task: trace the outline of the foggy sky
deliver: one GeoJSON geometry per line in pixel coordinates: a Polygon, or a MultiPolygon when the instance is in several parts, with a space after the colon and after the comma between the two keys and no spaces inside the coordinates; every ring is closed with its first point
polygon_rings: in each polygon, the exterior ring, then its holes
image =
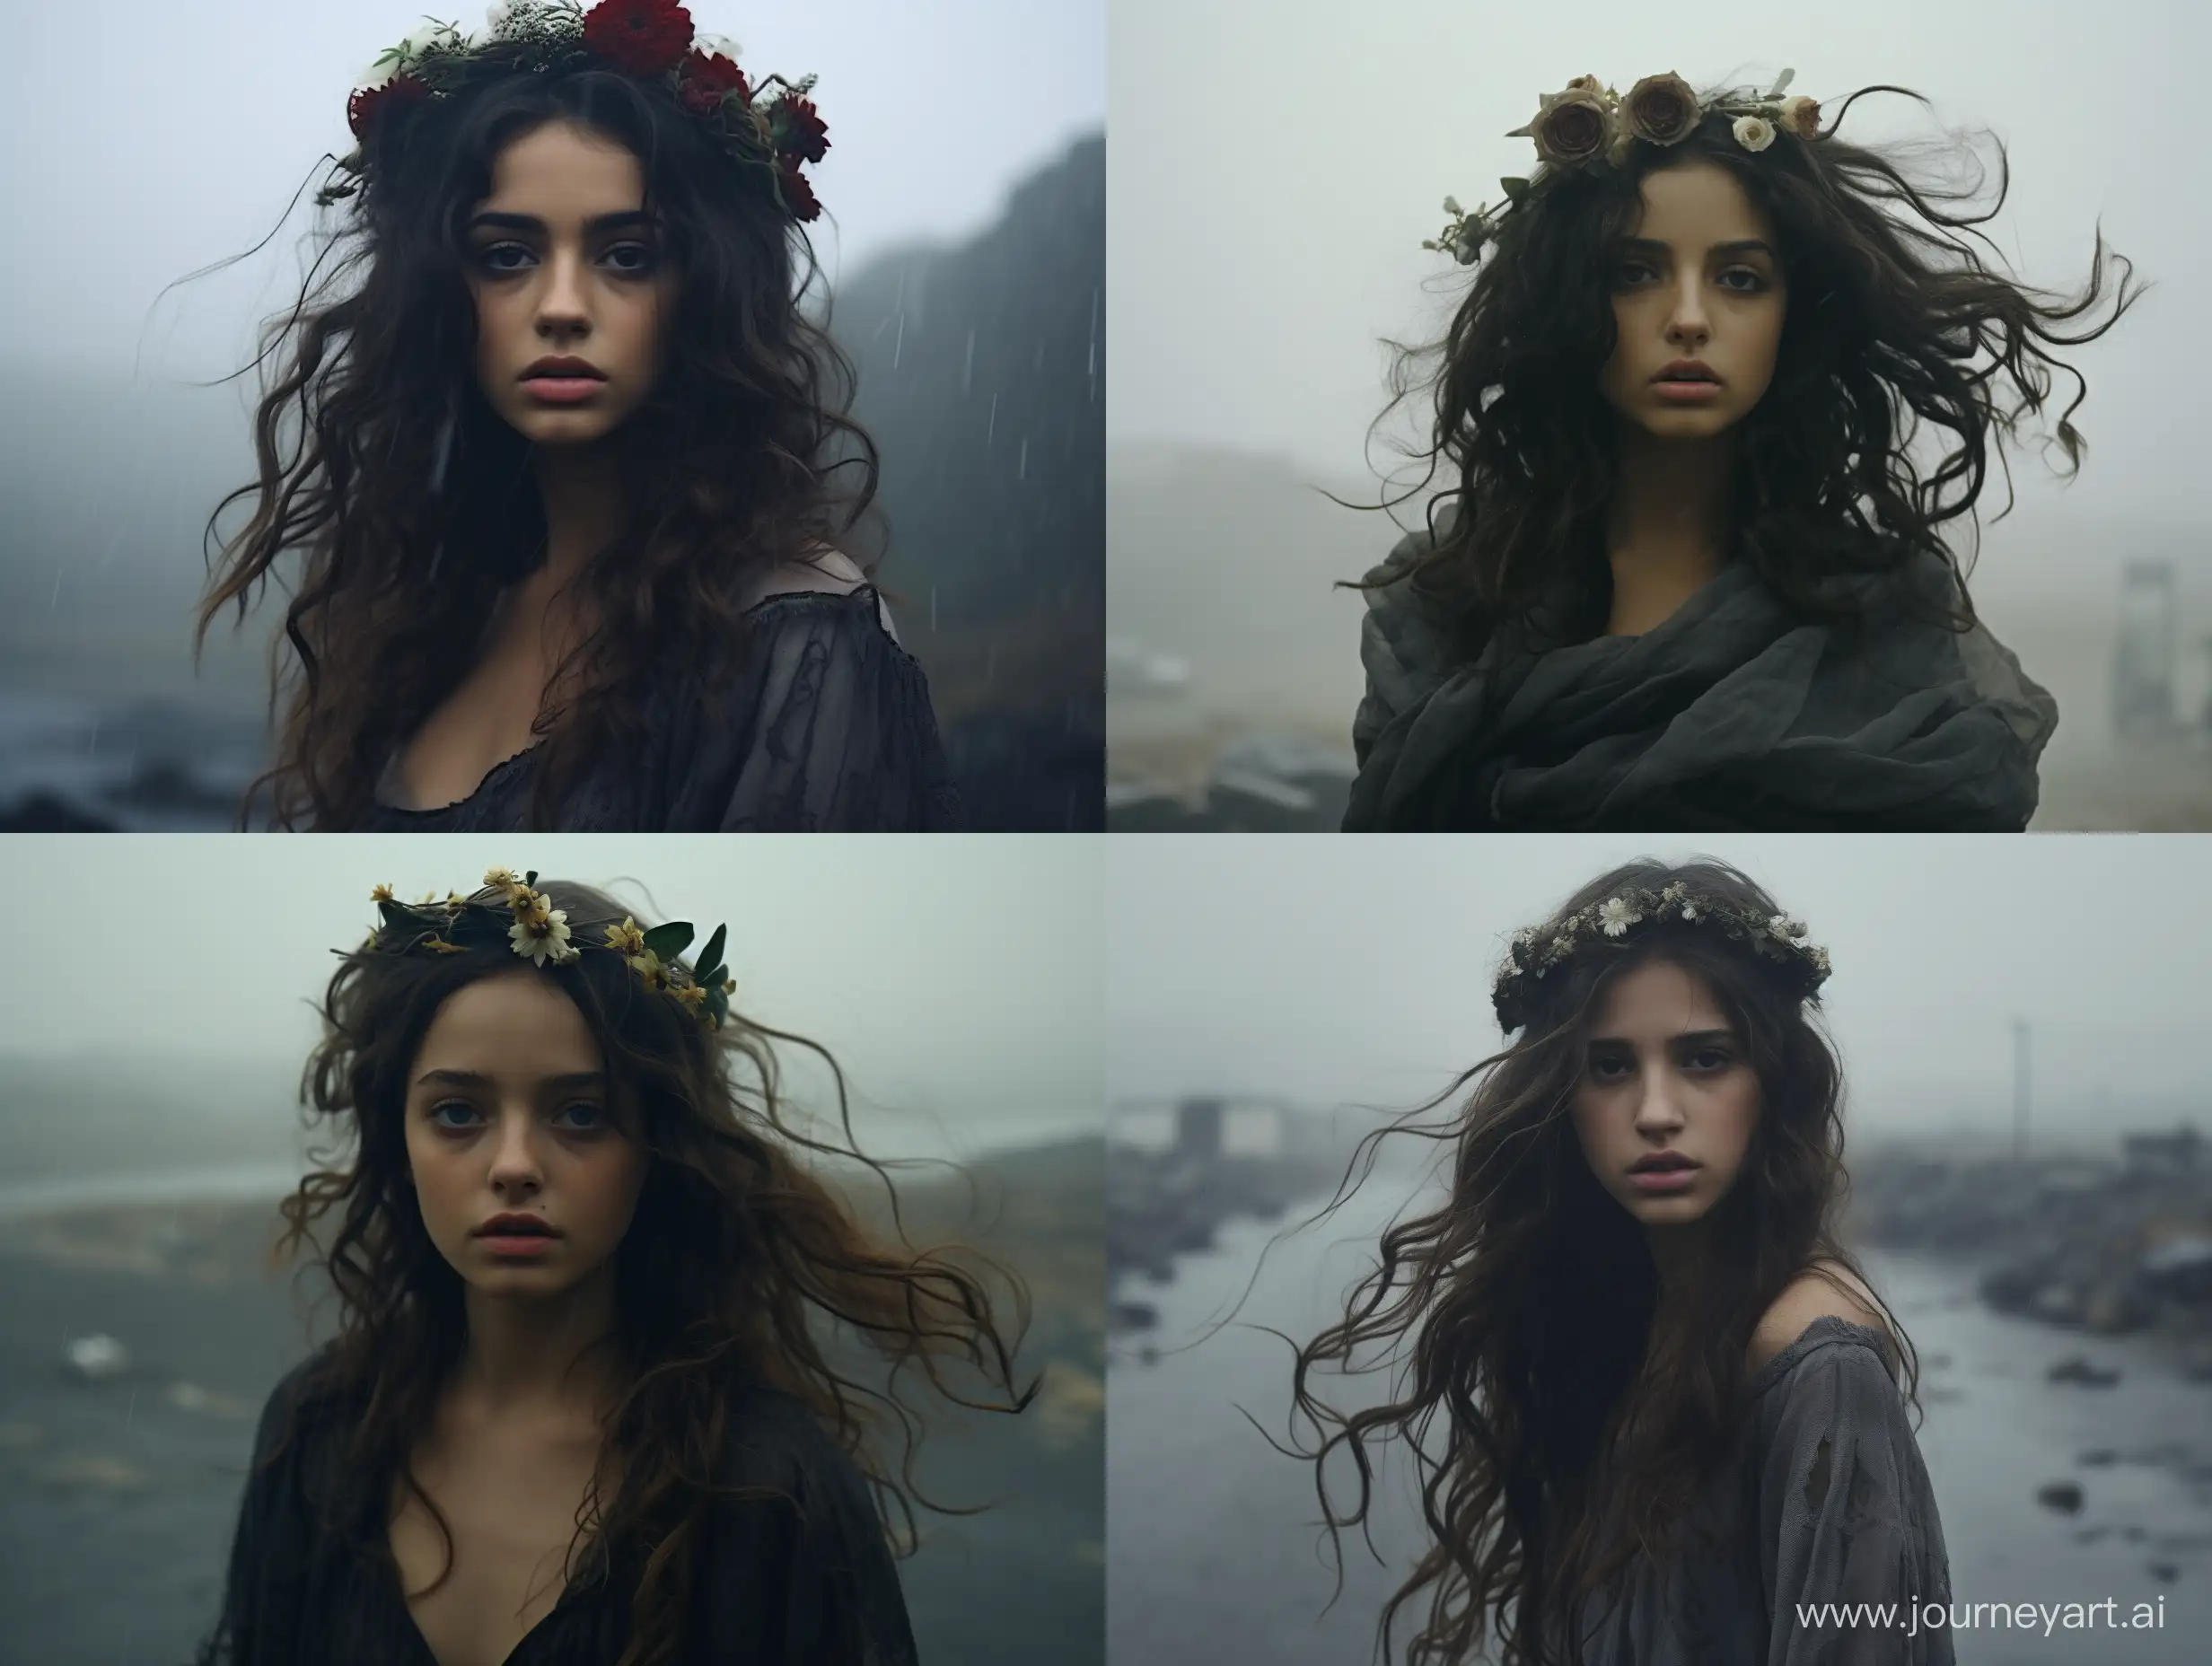
{"type": "MultiPolygon", "coordinates": [[[[0,209],[16,229],[10,305],[0,318],[0,359],[27,359],[89,374],[127,375],[141,343],[156,373],[198,378],[227,373],[250,358],[258,320],[294,299],[301,268],[290,250],[314,222],[312,189],[259,255],[173,290],[151,311],[162,285],[253,247],[272,232],[301,185],[355,146],[345,116],[348,93],[378,54],[425,25],[424,2],[198,0],[189,7],[145,0],[107,0],[93,14],[62,7],[10,7],[10,94],[0,111],[0,209]]],[[[833,147],[811,172],[826,211],[808,230],[830,277],[908,240],[958,241],[995,220],[1008,188],[1105,119],[1102,0],[815,0],[804,6],[699,0],[687,5],[698,31],[734,39],[750,73],[820,74],[817,98],[833,147]]],[[[428,6],[427,18],[479,30],[485,6],[428,6]]]]}
{"type": "Polygon", "coordinates": [[[1109,1099],[1117,1102],[1212,1091],[1409,1109],[1501,1045],[1488,992],[1509,937],[1613,864],[1641,855],[1714,855],[1744,868],[1830,952],[1836,969],[1822,992],[1852,1093],[1846,1130],[1892,1135],[1938,1126],[2002,1134],[2011,1127],[2012,1020],[2033,1025],[2034,1128],[2082,1133],[2113,1120],[2167,1127],[2184,1112],[2205,1124],[2204,1028],[2212,974],[2212,904],[2203,896],[2201,841],[2180,837],[1488,835],[1345,839],[1152,835],[1112,839],[1107,859],[1109,1099]]]}
{"type": "MultiPolygon", "coordinates": [[[[1555,7],[1420,0],[1354,5],[1343,0],[1111,0],[1110,441],[1168,440],[1287,452],[1324,482],[1366,480],[1365,431],[1386,400],[1382,338],[1435,340],[1471,275],[1418,245],[1439,232],[1446,193],[1470,209],[1500,200],[1499,176],[1535,171],[1532,142],[1501,136],[1535,112],[1539,95],[1587,72],[1624,92],[1644,75],[1676,71],[1695,85],[1770,83],[1785,66],[1831,119],[1845,94],[1876,83],[1909,87],[1931,100],[1933,111],[1895,94],[1868,94],[1844,118],[1845,138],[1939,138],[1938,126],[1993,130],[2010,153],[2013,189],[1988,233],[2016,276],[2070,295],[2085,281],[2098,218],[2107,239],[2159,285],[2101,343],[2058,351],[2087,377],[2090,397],[2075,417],[2093,448],[2069,506],[2203,526],[2194,480],[2199,425],[2173,371],[2212,360],[2212,244],[2194,205],[2203,171],[2196,72],[2212,44],[2212,13],[2175,0],[2123,0],[2093,8],[2008,0],[1869,0],[1846,6],[1781,6],[1736,0],[1683,6],[1593,0],[1555,7]]],[[[2033,451],[2013,459],[2023,519],[2057,493],[2033,451]]],[[[1974,141],[1990,172],[1984,208],[1998,183],[1994,145],[1974,141]]],[[[1983,521],[2005,501],[1993,458],[1983,521]]],[[[2074,382],[2060,377],[2044,430],[2072,397],[2074,382]]],[[[1396,461],[1378,436],[1375,456],[1385,470],[1396,461]]]]}
{"type": "Polygon", "coordinates": [[[375,920],[371,887],[389,881],[402,899],[475,890],[494,864],[600,885],[650,918],[691,920],[699,943],[725,921],[734,1004],[749,1017],[818,1040],[838,1057],[857,1094],[905,1118],[938,1120],[952,1147],[972,1146],[971,1122],[1001,1144],[1016,1130],[1031,1142],[1097,1132],[1101,1125],[1099,845],[1092,837],[891,838],[653,835],[342,836],[316,838],[188,833],[103,840],[19,833],[6,838],[18,949],[0,1008],[0,1053],[302,1060],[320,1031],[305,1004],[337,969],[332,950],[357,944],[375,920]],[[628,875],[650,890],[608,883],[628,875]]]}

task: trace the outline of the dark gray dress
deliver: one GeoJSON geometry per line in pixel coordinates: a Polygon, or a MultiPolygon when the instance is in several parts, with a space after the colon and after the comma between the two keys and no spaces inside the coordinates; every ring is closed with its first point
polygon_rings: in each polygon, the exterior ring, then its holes
{"type": "MultiPolygon", "coordinates": [[[[747,660],[733,689],[715,710],[702,710],[681,679],[654,691],[647,705],[652,739],[636,756],[607,760],[573,792],[551,831],[939,831],[961,826],[959,800],[921,665],[890,635],[878,591],[865,584],[847,592],[798,592],[772,595],[748,609],[747,660]]],[[[387,766],[373,812],[358,830],[380,832],[513,831],[529,829],[536,760],[533,748],[497,764],[465,800],[426,810],[404,805],[393,758],[387,766]]]]}
{"type": "Polygon", "coordinates": [[[2037,761],[2058,719],[2055,703],[1984,626],[1957,636],[1926,618],[1925,603],[1953,593],[1948,567],[1923,555],[1899,579],[1848,581],[1865,592],[1865,628],[1855,630],[1798,619],[1746,563],[1732,563],[1661,625],[1643,635],[1544,646],[1500,631],[1473,664],[1461,662],[1405,576],[1430,540],[1418,531],[1370,573],[1361,650],[1368,687],[1353,723],[1358,765],[1344,830],[2022,831],[2038,802],[2037,761]]]}
{"type": "Polygon", "coordinates": [[[1604,1600],[1586,1604],[1582,1623],[1585,1666],[1953,1666],[1950,1630],[1917,1624],[1901,1610],[1918,1602],[1951,1603],[1949,1568],[1938,1511],[1881,1332],[1825,1315],[1757,1372],[1747,1384],[1753,1424],[1738,1461],[1707,1482],[1690,1524],[1715,1535],[1716,1548],[1684,1554],[1663,1572],[1644,1556],[1630,1563],[1604,1600]],[[1843,1626],[1821,1604],[1896,1604],[1892,1626],[1843,1626]]]}

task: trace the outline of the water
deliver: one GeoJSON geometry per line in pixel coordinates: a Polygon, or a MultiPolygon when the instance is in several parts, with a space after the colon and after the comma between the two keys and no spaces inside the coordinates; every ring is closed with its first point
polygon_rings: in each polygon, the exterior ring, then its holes
{"type": "MultiPolygon", "coordinates": [[[[1160,1329],[1119,1342],[1108,1381],[1109,1658],[1160,1666],[1264,1662],[1271,1666],[1354,1666],[1371,1658],[1376,1614],[1423,1541],[1404,1467],[1381,1470],[1380,1567],[1355,1535],[1347,1539],[1345,1595],[1325,1614],[1333,1584],[1310,1466],[1272,1453],[1236,1405],[1281,1439],[1289,1404],[1288,1346],[1249,1327],[1272,1324],[1304,1340],[1330,1317],[1329,1306],[1371,1260],[1375,1234],[1404,1206],[1410,1182],[1380,1173],[1333,1220],[1276,1243],[1237,1324],[1181,1353],[1234,1302],[1279,1226],[1241,1223],[1224,1231],[1217,1251],[1181,1263],[1174,1285],[1123,1291],[1158,1308],[1160,1329]],[[1163,1351],[1148,1365],[1137,1354],[1147,1343],[1163,1351]]],[[[2123,1621],[2136,1602],[2164,1603],[2164,1626],[2154,1630],[1959,1630],[1954,1640],[1961,1666],[2202,1666],[2212,1615],[2212,1386],[2183,1382],[2156,1347],[2138,1340],[2101,1338],[2004,1319],[1983,1309],[1972,1294],[1973,1267],[1944,1260],[1867,1252],[1861,1259],[1920,1352],[1925,1417],[1918,1435],[1941,1509],[1957,1604],[2114,1600],[2123,1621]],[[2076,1353],[2124,1373],[2117,1387],[2095,1390],[2046,1382],[2046,1366],[2076,1353]],[[2074,1517],[2038,1504],[2036,1489],[2057,1479],[2077,1482],[2085,1498],[2074,1517]],[[2118,1461],[2085,1466],[2082,1453],[2114,1448],[2118,1461]]],[[[1348,1386],[1330,1381],[1321,1391],[1337,1405],[1354,1401],[1348,1386]]]]}

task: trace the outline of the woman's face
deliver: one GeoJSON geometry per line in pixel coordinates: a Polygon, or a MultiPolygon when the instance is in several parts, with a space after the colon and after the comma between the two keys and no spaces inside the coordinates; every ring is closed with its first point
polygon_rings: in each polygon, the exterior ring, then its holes
{"type": "Polygon", "coordinates": [[[1618,343],[1601,372],[1601,393],[1623,419],[1658,438],[1693,439],[1715,436],[1737,424],[1756,406],[1771,382],[1786,308],[1786,289],[1774,231],[1725,168],[1700,161],[1654,171],[1642,180],[1642,211],[1610,275],[1618,343]],[[1716,390],[1696,399],[1673,398],[1659,387],[1663,372],[1675,360],[1700,360],[1716,381],[1716,390]]]}
{"type": "Polygon", "coordinates": [[[616,1128],[601,1049],[581,1012],[559,988],[537,971],[519,967],[466,986],[447,998],[435,1013],[408,1073],[405,1123],[406,1155],[424,1223],[435,1247],[473,1290],[505,1296],[549,1297],[568,1292],[610,1260],[628,1232],[647,1169],[647,1155],[616,1128]],[[544,1250],[524,1257],[496,1255],[478,1232],[493,1215],[509,1212],[540,1215],[557,1234],[544,1250]]]}
{"type": "Polygon", "coordinates": [[[1679,1225],[1702,1219],[1731,1188],[1743,1162],[1762,1108],[1760,1083],[1737,1036],[1703,979],[1672,962],[1651,960],[1610,982],[1586,1035],[1582,1075],[1573,1097],[1573,1118],[1583,1152],[1599,1182],[1640,1224],[1679,1225]],[[1664,1185],[1637,1183],[1637,1162],[1661,1153],[1680,1154],[1696,1165],[1664,1185]]]}
{"type": "Polygon", "coordinates": [[[663,239],[643,217],[644,180],[636,158],[619,143],[556,120],[511,143],[496,162],[491,194],[475,208],[464,233],[468,278],[478,317],[475,373],[491,407],[528,440],[550,446],[577,446],[606,436],[645,399],[661,371],[664,320],[672,308],[677,281],[662,256],[663,239]],[[604,379],[584,379],[581,399],[542,397],[525,383],[524,373],[549,355],[581,358],[604,379]]]}

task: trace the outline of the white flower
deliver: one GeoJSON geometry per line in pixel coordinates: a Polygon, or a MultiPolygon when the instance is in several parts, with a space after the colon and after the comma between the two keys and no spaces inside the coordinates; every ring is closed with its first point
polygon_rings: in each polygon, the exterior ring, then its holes
{"type": "Polygon", "coordinates": [[[736,41],[722,35],[694,33],[693,48],[704,54],[722,56],[733,63],[742,63],[742,48],[736,41]]]}
{"type": "Polygon", "coordinates": [[[1698,911],[1694,901],[1684,901],[1681,909],[1681,917],[1686,921],[1696,921],[1698,917],[1698,911]]]}
{"type": "Polygon", "coordinates": [[[499,38],[506,32],[514,17],[516,8],[511,0],[498,0],[487,8],[485,23],[476,39],[485,40],[499,38]]]}
{"type": "Polygon", "coordinates": [[[1802,139],[1811,139],[1818,135],[1821,112],[1818,101],[1804,96],[1793,96],[1783,101],[1780,109],[1780,127],[1802,139]]]}
{"type": "Polygon", "coordinates": [[[561,964],[576,956],[570,946],[565,910],[542,910],[516,919],[509,933],[515,952],[542,967],[549,960],[561,964]]]}
{"type": "Polygon", "coordinates": [[[1737,143],[1749,151],[1755,153],[1762,151],[1771,145],[1776,136],[1776,128],[1764,118],[1754,116],[1738,117],[1733,124],[1733,134],[1737,143]]]}
{"type": "Polygon", "coordinates": [[[1628,927],[1644,917],[1625,898],[1617,897],[1607,899],[1599,909],[1599,918],[1602,928],[1606,935],[1616,938],[1623,935],[1628,927]]]}
{"type": "Polygon", "coordinates": [[[1444,211],[1449,215],[1459,218],[1464,214],[1455,197],[1448,196],[1444,199],[1443,206],[1444,211]]]}
{"type": "Polygon", "coordinates": [[[1824,978],[1830,975],[1832,969],[1829,953],[1821,947],[1815,945],[1809,947],[1807,952],[1820,975],[1824,978]]]}
{"type": "Polygon", "coordinates": [[[1769,929],[1776,937],[1793,942],[1804,938],[1808,929],[1804,923],[1785,915],[1777,915],[1769,920],[1769,929]]]}

